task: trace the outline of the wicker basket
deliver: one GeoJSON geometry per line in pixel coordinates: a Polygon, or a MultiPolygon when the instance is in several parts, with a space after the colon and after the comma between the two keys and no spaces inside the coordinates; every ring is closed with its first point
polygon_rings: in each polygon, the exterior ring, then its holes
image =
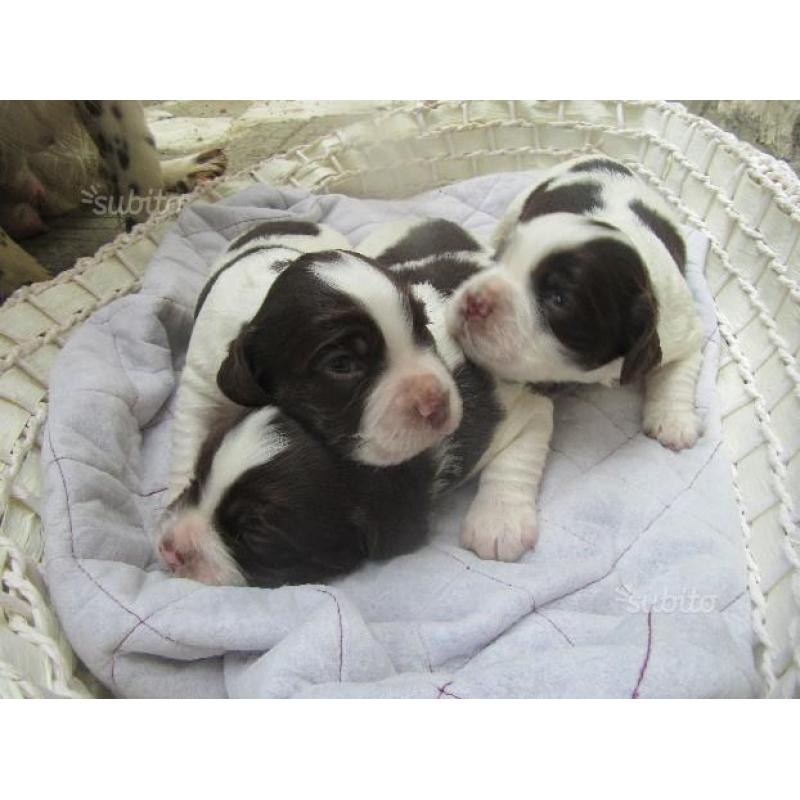
{"type": "MultiPolygon", "coordinates": [[[[725,442],[731,459],[748,565],[757,661],[766,696],[797,696],[800,685],[800,537],[796,512],[800,480],[800,378],[796,359],[800,338],[800,183],[788,168],[674,104],[630,102],[597,103],[476,101],[404,106],[268,160],[248,172],[207,185],[182,202],[212,201],[259,181],[362,196],[404,196],[479,174],[544,166],[585,152],[603,152],[621,159],[666,196],[688,224],[706,232],[711,242],[705,273],[716,301],[720,326],[726,347],[718,377],[725,442]]],[[[50,606],[41,571],[42,531],[37,511],[41,489],[38,438],[47,413],[48,371],[66,338],[97,308],[137,288],[155,248],[179,209],[173,208],[117,239],[54,280],[18,291],[0,310],[0,630],[0,697],[87,696],[101,689],[80,668],[50,606]]]]}

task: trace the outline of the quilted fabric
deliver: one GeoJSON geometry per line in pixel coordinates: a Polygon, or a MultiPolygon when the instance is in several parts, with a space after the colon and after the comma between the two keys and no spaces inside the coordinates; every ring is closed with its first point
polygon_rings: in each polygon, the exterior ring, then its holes
{"type": "Polygon", "coordinates": [[[714,384],[719,348],[713,305],[700,274],[706,242],[699,234],[690,238],[689,278],[708,333],[697,401],[705,416],[705,434],[695,448],[675,455],[639,432],[640,398],[634,390],[585,387],[563,394],[556,402],[556,429],[541,491],[539,546],[514,565],[481,560],[458,546],[458,528],[475,488],[469,484],[441,501],[431,543],[417,552],[384,564],[371,564],[331,585],[261,589],[206,586],[166,575],[155,560],[151,537],[164,497],[174,394],[191,330],[193,305],[212,262],[229,241],[255,221],[289,214],[333,225],[357,245],[375,224],[412,215],[446,216],[485,237],[506,205],[532,178],[528,174],[503,174],[466,181],[405,201],[365,200],[258,186],[216,205],[189,207],[162,243],[138,295],[123,298],[95,314],[69,342],[52,372],[50,413],[44,439],[46,567],[54,605],[76,651],[93,672],[117,695],[154,697],[584,697],[747,696],[756,692],[744,553],[727,461],[722,450],[714,384]]]}

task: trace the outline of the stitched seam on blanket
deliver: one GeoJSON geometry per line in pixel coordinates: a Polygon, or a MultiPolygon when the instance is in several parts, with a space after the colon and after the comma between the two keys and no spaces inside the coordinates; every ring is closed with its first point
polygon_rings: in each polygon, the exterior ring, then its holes
{"type": "MultiPolygon", "coordinates": [[[[541,608],[546,608],[551,605],[605,580],[614,572],[617,566],[622,559],[650,529],[657,521],[680,497],[683,493],[691,488],[716,454],[721,446],[720,442],[703,465],[699,468],[689,485],[660,510],[647,525],[614,560],[606,573],[582,585],[563,594],[544,602],[541,608]]],[[[490,640],[476,650],[470,658],[462,665],[462,669],[500,638],[533,614],[541,614],[541,609],[536,607],[535,600],[533,607],[490,640]]],[[[479,575],[503,584],[504,582],[473,569],[479,575]]],[[[523,589],[511,584],[504,584],[510,588],[523,589]]],[[[465,568],[470,568],[465,563],[465,568]]],[[[529,593],[532,599],[533,595],[529,593]]]]}
{"type": "Polygon", "coordinates": [[[536,613],[550,624],[562,637],[571,647],[574,647],[574,643],[572,639],[565,633],[559,625],[542,611],[538,610],[536,613]]]}
{"type": "Polygon", "coordinates": [[[336,607],[339,627],[339,682],[342,682],[343,670],[343,626],[341,610],[339,602],[335,595],[333,593],[326,589],[318,587],[312,587],[319,592],[328,595],[334,602],[336,607]]]}
{"type": "Polygon", "coordinates": [[[452,552],[434,544],[430,544],[431,548],[448,556],[460,564],[465,570],[512,589],[520,591],[526,594],[531,601],[535,609],[536,603],[533,593],[529,589],[512,584],[497,578],[491,575],[476,569],[474,567],[458,557],[452,552]]]}
{"type": "Polygon", "coordinates": [[[463,699],[462,697],[448,690],[448,687],[452,685],[454,681],[452,680],[447,682],[441,686],[437,687],[438,691],[437,699],[440,699],[444,696],[450,697],[454,699],[463,699]]]}
{"type": "Polygon", "coordinates": [[[163,487],[146,492],[140,492],[131,488],[120,479],[100,467],[77,458],[70,456],[57,456],[53,455],[52,461],[59,464],[64,461],[78,464],[98,471],[113,478],[123,485],[126,491],[139,497],[150,497],[167,491],[168,487],[163,487]]]}
{"type": "Polygon", "coordinates": [[[721,442],[719,442],[703,465],[698,469],[691,482],[668,503],[656,513],[651,521],[640,532],[620,553],[614,560],[606,573],[578,587],[543,603],[543,607],[549,606],[556,602],[560,601],[604,580],[612,574],[621,560],[625,556],[680,497],[692,488],[694,484],[707,467],[721,447],[721,442]]]}
{"type": "Polygon", "coordinates": [[[200,586],[188,594],[175,599],[151,612],[141,620],[137,621],[128,632],[113,649],[111,655],[111,661],[110,674],[111,680],[115,687],[120,688],[116,681],[115,673],[118,655],[125,642],[144,624],[157,614],[178,603],[192,596],[206,587],[200,586]]]}
{"type": "Polygon", "coordinates": [[[652,609],[648,612],[647,619],[647,639],[646,650],[643,662],[641,666],[636,685],[631,696],[632,699],[638,699],[640,688],[646,672],[651,654],[652,648],[652,609]]]}
{"type": "Polygon", "coordinates": [[[67,514],[67,522],[70,538],[70,547],[73,560],[78,568],[98,589],[123,610],[132,616],[154,633],[166,641],[185,647],[191,647],[191,645],[179,641],[157,629],[148,623],[134,611],[128,607],[112,593],[85,568],[80,557],[76,556],[74,529],[66,480],[53,444],[51,434],[48,427],[48,444],[54,460],[61,482],[67,514]]]}

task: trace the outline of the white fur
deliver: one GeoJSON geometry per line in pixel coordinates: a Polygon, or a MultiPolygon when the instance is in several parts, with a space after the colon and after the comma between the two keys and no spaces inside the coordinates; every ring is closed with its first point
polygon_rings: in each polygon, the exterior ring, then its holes
{"type": "Polygon", "coordinates": [[[477,468],[481,472],[478,492],[471,505],[461,530],[461,543],[483,558],[514,562],[526,551],[535,546],[538,535],[536,500],[553,427],[553,405],[550,399],[519,386],[501,385],[500,395],[506,408],[506,417],[496,431],[491,444],[477,468]]]}
{"type": "Polygon", "coordinates": [[[437,349],[448,369],[452,372],[465,362],[464,355],[462,349],[448,331],[445,322],[445,311],[447,300],[445,295],[437,291],[431,283],[426,282],[412,286],[412,293],[424,306],[430,322],[428,327],[437,345],[437,349]]]}
{"type": "Polygon", "coordinates": [[[358,244],[358,251],[367,257],[376,258],[400,241],[424,220],[412,217],[392,222],[380,224],[358,244]]]}
{"type": "Polygon", "coordinates": [[[275,407],[266,407],[250,414],[226,435],[214,456],[209,474],[201,493],[199,509],[210,519],[225,493],[242,474],[252,468],[268,462],[288,447],[289,441],[273,428],[269,424],[278,412],[275,407]]]}
{"type": "MultiPolygon", "coordinates": [[[[504,418],[495,431],[489,446],[471,474],[481,473],[479,490],[462,525],[461,543],[483,558],[513,561],[535,545],[537,535],[536,500],[553,425],[552,402],[546,397],[532,393],[521,384],[500,381],[496,391],[504,412],[504,418]]],[[[428,283],[414,285],[412,291],[425,305],[431,323],[430,328],[440,352],[451,371],[464,362],[463,352],[447,328],[447,312],[450,306],[446,298],[428,283]]],[[[416,220],[389,225],[375,231],[367,245],[372,255],[378,255],[393,246],[418,224],[416,220]]],[[[441,476],[450,470],[454,456],[448,439],[437,449],[438,471],[433,491],[439,492],[443,486],[441,476]]],[[[442,258],[442,252],[429,257],[393,266],[392,270],[402,271],[418,269],[442,258]]],[[[463,258],[472,263],[478,262],[490,273],[493,262],[484,254],[469,253],[459,254],[447,253],[448,258],[463,258]]]]}

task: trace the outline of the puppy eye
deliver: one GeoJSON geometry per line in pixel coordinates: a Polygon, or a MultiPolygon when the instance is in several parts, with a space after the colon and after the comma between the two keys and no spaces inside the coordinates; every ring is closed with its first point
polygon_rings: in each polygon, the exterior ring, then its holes
{"type": "Polygon", "coordinates": [[[564,307],[567,303],[567,299],[565,293],[561,292],[555,292],[549,293],[546,297],[546,301],[551,305],[560,308],[564,307]]]}
{"type": "Polygon", "coordinates": [[[334,352],[325,358],[321,365],[321,369],[334,377],[341,378],[346,378],[353,377],[363,372],[361,363],[349,354],[344,352],[334,352]]]}

